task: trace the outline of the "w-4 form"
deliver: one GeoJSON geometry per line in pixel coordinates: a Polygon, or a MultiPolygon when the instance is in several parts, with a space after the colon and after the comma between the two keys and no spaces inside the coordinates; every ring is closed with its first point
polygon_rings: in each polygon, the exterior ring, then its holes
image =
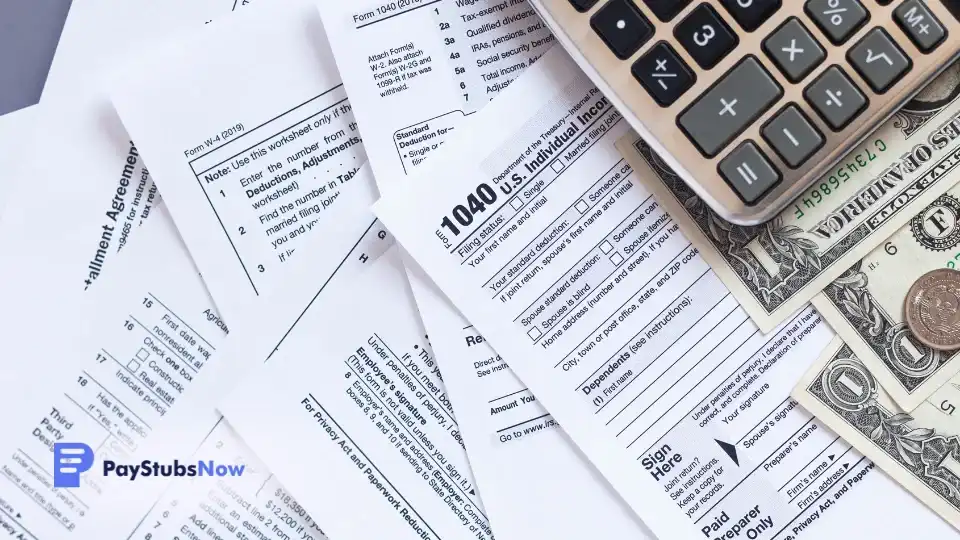
{"type": "Polygon", "coordinates": [[[406,174],[438,148],[466,116],[478,110],[508,85],[551,46],[556,40],[525,0],[444,0],[398,1],[382,4],[369,1],[353,2],[322,0],[321,10],[332,47],[356,113],[375,175],[406,174]]]}

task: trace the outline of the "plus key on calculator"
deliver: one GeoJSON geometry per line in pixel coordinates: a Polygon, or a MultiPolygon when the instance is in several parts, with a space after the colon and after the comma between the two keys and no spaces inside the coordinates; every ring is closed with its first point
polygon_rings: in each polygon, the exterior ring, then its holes
{"type": "Polygon", "coordinates": [[[960,0],[530,0],[561,42],[641,136],[680,177],[723,218],[739,224],[758,224],[776,215],[957,57],[960,47],[960,0]]]}

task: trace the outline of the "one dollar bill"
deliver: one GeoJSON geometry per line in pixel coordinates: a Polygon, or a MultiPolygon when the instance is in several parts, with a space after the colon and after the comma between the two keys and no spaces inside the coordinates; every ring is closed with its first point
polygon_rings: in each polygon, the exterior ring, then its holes
{"type": "Polygon", "coordinates": [[[960,179],[954,172],[960,165],[960,107],[956,64],[937,79],[919,98],[909,103],[837,164],[833,171],[826,175],[775,218],[760,226],[736,226],[717,216],[634,132],[619,140],[618,147],[646,185],[744,307],[761,330],[768,333],[854,264],[960,179]]]}
{"type": "Polygon", "coordinates": [[[848,346],[839,337],[834,340],[791,394],[805,408],[953,526],[960,530],[960,408],[960,392],[955,381],[949,382],[909,413],[897,405],[848,346]]]}
{"type": "Polygon", "coordinates": [[[960,351],[941,351],[928,347],[917,341],[904,320],[904,302],[911,285],[924,274],[937,268],[956,267],[960,262],[960,186],[959,184],[912,218],[908,223],[838,278],[826,286],[822,292],[813,298],[813,303],[824,317],[863,362],[896,403],[905,410],[912,410],[960,371],[960,351]]]}

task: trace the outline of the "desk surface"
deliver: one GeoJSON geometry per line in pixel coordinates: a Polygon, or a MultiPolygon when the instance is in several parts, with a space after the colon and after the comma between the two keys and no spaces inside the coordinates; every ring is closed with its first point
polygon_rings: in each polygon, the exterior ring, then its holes
{"type": "Polygon", "coordinates": [[[38,103],[55,50],[72,0],[0,0],[0,115],[38,103]]]}

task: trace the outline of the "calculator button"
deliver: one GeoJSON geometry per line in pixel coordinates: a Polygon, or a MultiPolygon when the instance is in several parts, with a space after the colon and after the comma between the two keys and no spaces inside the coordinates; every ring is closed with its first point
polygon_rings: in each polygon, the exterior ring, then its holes
{"type": "Polygon", "coordinates": [[[752,141],[746,141],[738,147],[719,163],[718,168],[720,174],[746,204],[750,205],[756,202],[781,180],[781,175],[766,157],[752,141]]]}
{"type": "Polygon", "coordinates": [[[781,0],[721,0],[721,2],[727,10],[744,30],[751,32],[755,30],[760,26],[781,7],[781,0]]]}
{"type": "Polygon", "coordinates": [[[657,102],[661,106],[668,106],[675,102],[680,96],[694,84],[696,77],[680,58],[671,46],[665,42],[659,42],[632,65],[632,72],[635,77],[657,102]]]}
{"type": "Polygon", "coordinates": [[[739,39],[711,6],[706,4],[701,4],[677,25],[674,32],[676,38],[703,69],[710,69],[738,45],[739,39]]]}
{"type": "Polygon", "coordinates": [[[947,32],[940,22],[927,8],[921,0],[909,0],[899,6],[894,12],[894,19],[920,50],[925,53],[932,51],[943,41],[947,32]]]}
{"type": "Polygon", "coordinates": [[[678,123],[683,130],[707,157],[714,157],[733,139],[783,95],[782,89],[754,56],[748,56],[723,76],[720,81],[705,93],[679,116],[678,123]]]}
{"type": "Polygon", "coordinates": [[[648,19],[640,13],[634,5],[628,0],[610,0],[591,17],[590,25],[593,29],[619,59],[624,60],[633,55],[653,34],[654,30],[648,19]]]}
{"type": "Polygon", "coordinates": [[[596,4],[598,0],[569,0],[570,4],[579,12],[587,12],[596,4]]]}
{"type": "Polygon", "coordinates": [[[823,136],[795,104],[791,104],[778,114],[761,129],[761,134],[765,139],[789,167],[796,168],[803,164],[806,160],[822,147],[825,141],[823,136]]]}
{"type": "Polygon", "coordinates": [[[809,0],[805,6],[805,11],[830,40],[837,45],[842,44],[861,26],[866,22],[869,16],[863,5],[857,0],[809,0]]]}
{"type": "Polygon", "coordinates": [[[797,18],[791,18],[771,34],[763,43],[764,50],[790,82],[796,83],[800,81],[825,59],[826,55],[825,51],[811,34],[797,18]]]}
{"type": "Polygon", "coordinates": [[[658,19],[664,22],[670,21],[693,0],[643,0],[644,4],[651,10],[658,19]]]}
{"type": "Polygon", "coordinates": [[[804,96],[824,121],[835,131],[840,131],[865,109],[868,103],[867,99],[841,69],[836,66],[831,66],[804,90],[804,96]]]}
{"type": "Polygon", "coordinates": [[[912,63],[884,30],[876,27],[848,51],[847,58],[854,68],[876,93],[884,93],[906,73],[910,70],[912,63]]]}

